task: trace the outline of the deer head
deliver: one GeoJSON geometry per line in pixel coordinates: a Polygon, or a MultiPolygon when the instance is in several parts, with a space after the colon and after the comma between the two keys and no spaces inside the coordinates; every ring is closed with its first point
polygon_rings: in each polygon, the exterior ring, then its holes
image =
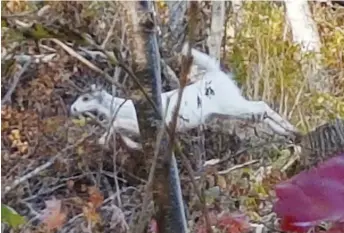
{"type": "Polygon", "coordinates": [[[71,106],[70,109],[71,115],[77,116],[86,112],[91,112],[93,111],[98,113],[99,114],[103,114],[108,118],[110,118],[110,110],[104,106],[103,102],[110,94],[105,91],[105,90],[98,87],[94,84],[92,85],[91,86],[91,91],[87,93],[80,95],[71,106]]]}

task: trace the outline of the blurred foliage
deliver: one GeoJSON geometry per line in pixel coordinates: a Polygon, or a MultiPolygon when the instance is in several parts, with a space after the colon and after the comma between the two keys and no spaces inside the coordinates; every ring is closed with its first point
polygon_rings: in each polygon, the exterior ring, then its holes
{"type": "MultiPolygon", "coordinates": [[[[306,89],[305,78],[301,71],[300,58],[296,56],[299,52],[299,47],[293,44],[290,29],[286,24],[283,4],[268,2],[257,2],[245,1],[243,5],[242,25],[231,40],[227,40],[228,50],[227,62],[231,64],[235,72],[237,81],[243,85],[246,95],[252,98],[262,98],[270,103],[279,103],[281,112],[290,112],[292,108],[291,120],[301,130],[305,131],[323,122],[336,117],[344,117],[344,98],[342,94],[344,89],[344,56],[343,52],[344,32],[344,9],[337,8],[335,11],[329,7],[321,7],[317,5],[310,5],[319,30],[322,44],[322,60],[324,68],[324,72],[333,83],[333,92],[329,94],[317,93],[306,89]]],[[[235,19],[231,15],[229,21],[233,24],[235,19]]]]}
{"type": "Polygon", "coordinates": [[[15,210],[8,206],[4,204],[1,204],[1,222],[4,223],[8,224],[9,226],[13,228],[17,228],[18,227],[26,222],[25,218],[17,213],[15,210]]]}

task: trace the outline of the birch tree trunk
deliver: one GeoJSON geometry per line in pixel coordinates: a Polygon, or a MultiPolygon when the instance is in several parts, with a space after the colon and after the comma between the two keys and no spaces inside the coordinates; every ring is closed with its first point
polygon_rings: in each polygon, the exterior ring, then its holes
{"type": "Polygon", "coordinates": [[[232,6],[235,19],[234,32],[235,33],[237,33],[240,29],[243,22],[243,1],[241,0],[232,0],[232,6]]]}
{"type": "Polygon", "coordinates": [[[225,1],[213,1],[212,4],[212,10],[211,25],[210,34],[208,38],[208,42],[207,42],[209,49],[209,54],[210,56],[215,58],[219,61],[220,61],[221,53],[221,49],[222,41],[224,30],[223,30],[225,22],[225,1]]]}
{"type": "Polygon", "coordinates": [[[306,77],[309,84],[310,88],[322,92],[330,92],[330,81],[323,73],[320,58],[321,60],[320,48],[321,50],[321,44],[319,36],[316,25],[312,17],[308,3],[306,0],[285,0],[286,12],[286,16],[291,28],[293,37],[293,41],[301,46],[301,55],[308,53],[314,53],[314,57],[307,59],[307,58],[302,61],[302,67],[304,76],[306,77]]]}
{"type": "MultiPolygon", "coordinates": [[[[184,233],[187,231],[184,207],[181,192],[178,167],[174,155],[167,157],[172,161],[164,161],[165,155],[173,152],[168,149],[168,139],[166,133],[163,134],[159,148],[155,149],[158,134],[163,126],[162,115],[163,110],[161,103],[161,85],[160,60],[159,49],[156,36],[157,26],[152,1],[137,1],[123,3],[127,9],[129,25],[130,46],[133,59],[133,70],[137,78],[136,93],[141,93],[131,96],[136,109],[145,159],[151,162],[156,152],[158,156],[155,174],[148,179],[154,178],[152,187],[148,186],[146,192],[153,191],[153,198],[156,209],[156,217],[159,233],[184,233]]],[[[141,216],[134,233],[143,233],[144,227],[143,223],[147,223],[150,216],[146,213],[147,209],[142,209],[141,216]]],[[[143,208],[147,208],[147,203],[149,199],[146,197],[143,202],[143,208]]],[[[149,180],[148,185],[151,185],[149,180]]]]}

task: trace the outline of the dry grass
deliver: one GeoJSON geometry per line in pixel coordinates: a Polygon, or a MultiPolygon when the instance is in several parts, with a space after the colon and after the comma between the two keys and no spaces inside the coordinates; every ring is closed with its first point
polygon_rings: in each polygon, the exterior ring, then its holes
{"type": "Polygon", "coordinates": [[[316,93],[308,90],[301,68],[300,62],[296,55],[299,51],[298,47],[292,44],[290,29],[285,21],[283,4],[279,5],[267,2],[246,2],[244,6],[243,23],[241,31],[233,39],[228,41],[229,51],[228,62],[234,67],[239,83],[244,85],[247,96],[255,99],[262,98],[268,102],[273,104],[300,129],[306,131],[335,117],[344,117],[344,99],[341,93],[344,87],[343,76],[344,56],[341,48],[344,38],[343,23],[344,17],[342,8],[338,8],[335,13],[328,7],[319,7],[319,5],[312,5],[312,10],[321,36],[324,73],[333,83],[333,88],[331,94],[316,93]]]}

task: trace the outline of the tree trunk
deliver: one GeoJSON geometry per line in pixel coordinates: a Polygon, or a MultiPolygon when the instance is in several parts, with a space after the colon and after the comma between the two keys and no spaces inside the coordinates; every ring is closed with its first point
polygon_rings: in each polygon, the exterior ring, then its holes
{"type": "Polygon", "coordinates": [[[233,0],[232,2],[232,6],[235,19],[234,32],[234,33],[238,33],[239,30],[240,32],[240,29],[243,23],[243,1],[241,0],[233,0]]]}
{"type": "Polygon", "coordinates": [[[225,23],[225,2],[223,1],[213,1],[212,4],[212,10],[211,27],[210,34],[208,38],[209,55],[214,58],[216,58],[219,63],[221,56],[221,49],[223,34],[224,30],[223,30],[225,23]]]}
{"type": "MultiPolygon", "coordinates": [[[[142,144],[146,161],[151,161],[155,152],[156,141],[158,133],[163,126],[162,115],[161,94],[160,59],[156,34],[156,21],[154,17],[152,1],[123,2],[127,6],[130,28],[128,34],[131,36],[130,41],[130,46],[133,58],[133,70],[137,77],[140,84],[136,86],[137,90],[133,92],[141,94],[131,96],[135,105],[140,131],[142,144]],[[147,94],[146,97],[141,90],[140,85],[147,94]]],[[[156,217],[159,233],[183,233],[187,231],[186,226],[185,214],[180,185],[179,180],[179,173],[174,155],[170,156],[164,156],[168,153],[174,153],[168,150],[168,141],[167,134],[164,132],[158,152],[158,157],[153,184],[153,199],[155,203],[156,211],[156,217]],[[172,158],[172,161],[163,161],[165,157],[172,158]]],[[[137,224],[140,229],[136,229],[134,232],[139,233],[144,232],[141,223],[137,224]]],[[[149,219],[140,219],[147,223],[149,219]]],[[[140,216],[147,216],[147,213],[140,216]]]]}
{"type": "Polygon", "coordinates": [[[169,11],[169,24],[171,32],[173,32],[174,35],[180,35],[185,32],[184,31],[183,21],[185,13],[187,9],[187,1],[178,0],[176,1],[166,1],[169,11]]]}
{"type": "Polygon", "coordinates": [[[321,58],[320,52],[321,46],[320,40],[316,25],[312,18],[312,17],[308,3],[306,0],[285,0],[286,12],[286,16],[289,23],[291,27],[293,37],[293,41],[301,46],[301,56],[307,53],[314,53],[315,57],[302,59],[302,67],[304,76],[307,78],[310,88],[322,92],[330,92],[330,83],[328,77],[323,74],[320,60],[321,58]]]}

